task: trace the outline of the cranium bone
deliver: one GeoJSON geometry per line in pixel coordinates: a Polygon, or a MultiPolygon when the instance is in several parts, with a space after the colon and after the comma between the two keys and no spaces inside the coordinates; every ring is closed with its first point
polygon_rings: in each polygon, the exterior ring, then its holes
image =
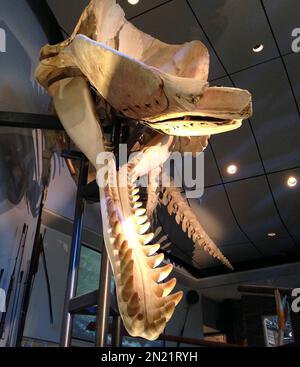
{"type": "MultiPolygon", "coordinates": [[[[199,40],[180,45],[168,45],[138,30],[125,19],[123,10],[112,0],[92,0],[82,15],[71,37],[58,45],[46,45],[41,51],[41,60],[36,72],[37,79],[48,91],[53,98],[54,107],[70,138],[88,158],[96,170],[106,168],[105,184],[99,187],[104,240],[116,281],[118,304],[125,327],[130,334],[152,340],[157,338],[166,326],[182,296],[181,292],[170,295],[176,283],[175,279],[160,283],[171,273],[172,265],[159,266],[163,260],[163,253],[157,253],[160,244],[149,245],[153,237],[153,233],[147,233],[150,223],[138,195],[138,188],[134,185],[137,178],[149,173],[147,214],[151,215],[158,201],[159,175],[163,164],[172,150],[199,152],[206,147],[209,135],[229,131],[240,127],[243,120],[251,115],[251,96],[247,91],[233,88],[209,87],[208,82],[209,55],[205,46],[199,40]],[[107,146],[101,127],[101,119],[90,91],[91,87],[96,90],[107,120],[111,109],[132,122],[132,130],[136,129],[135,121],[151,128],[152,132],[148,141],[136,141],[132,148],[141,152],[127,165],[121,166],[118,171],[112,164],[96,162],[98,154],[106,151],[107,146]],[[124,175],[129,180],[126,186],[119,184],[124,175]]],[[[178,189],[172,186],[168,188],[162,188],[163,194],[161,202],[167,206],[170,215],[174,213],[177,222],[194,242],[195,246],[203,249],[230,267],[232,266],[205,232],[178,189]]]]}

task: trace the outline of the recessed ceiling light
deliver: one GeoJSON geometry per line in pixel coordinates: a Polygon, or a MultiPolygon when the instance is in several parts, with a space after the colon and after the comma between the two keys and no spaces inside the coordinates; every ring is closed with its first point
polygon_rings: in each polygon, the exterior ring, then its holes
{"type": "Polygon", "coordinates": [[[296,177],[290,176],[292,177],[289,177],[287,181],[287,185],[290,187],[295,187],[297,185],[298,181],[296,177]]]}
{"type": "Polygon", "coordinates": [[[128,3],[132,5],[136,5],[139,1],[140,0],[128,0],[128,3]]]}
{"type": "Polygon", "coordinates": [[[264,48],[264,45],[263,44],[259,44],[253,47],[253,52],[257,53],[261,52],[264,48]]]}
{"type": "Polygon", "coordinates": [[[275,237],[276,235],[276,233],[274,232],[270,232],[266,235],[268,235],[268,237],[275,237]]]}
{"type": "Polygon", "coordinates": [[[228,174],[232,175],[236,173],[238,169],[236,165],[234,164],[232,164],[228,166],[227,169],[228,174]]]}

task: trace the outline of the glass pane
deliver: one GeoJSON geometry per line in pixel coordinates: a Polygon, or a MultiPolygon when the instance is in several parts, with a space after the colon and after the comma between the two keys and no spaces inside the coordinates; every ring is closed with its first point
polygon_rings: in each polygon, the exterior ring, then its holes
{"type": "Polygon", "coordinates": [[[99,285],[100,270],[101,258],[101,253],[100,253],[83,245],[81,247],[81,252],[79,270],[78,278],[77,295],[81,295],[98,289],[99,285]]]}

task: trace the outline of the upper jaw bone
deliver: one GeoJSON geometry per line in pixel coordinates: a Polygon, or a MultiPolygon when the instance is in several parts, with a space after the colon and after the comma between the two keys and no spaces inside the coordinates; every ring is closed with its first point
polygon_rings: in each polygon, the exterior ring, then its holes
{"type": "Polygon", "coordinates": [[[208,87],[207,81],[185,77],[180,77],[167,74],[153,67],[131,58],[104,44],[94,41],[83,35],[76,35],[70,44],[57,55],[41,62],[37,72],[37,77],[41,79],[49,66],[55,64],[58,69],[69,68],[78,68],[81,72],[97,90],[102,97],[114,108],[128,118],[144,121],[153,127],[170,135],[188,135],[192,136],[209,135],[231,130],[240,126],[243,119],[250,117],[252,112],[251,95],[246,91],[240,89],[228,88],[208,87]],[[209,130],[204,117],[215,117],[221,121],[210,122],[209,130]],[[185,122],[182,117],[190,116],[191,122],[185,122]],[[192,118],[204,118],[204,123],[197,123],[197,119],[192,118]],[[172,122],[166,121],[175,119],[176,128],[172,127],[172,122]],[[232,123],[226,123],[228,119],[232,123]]]}

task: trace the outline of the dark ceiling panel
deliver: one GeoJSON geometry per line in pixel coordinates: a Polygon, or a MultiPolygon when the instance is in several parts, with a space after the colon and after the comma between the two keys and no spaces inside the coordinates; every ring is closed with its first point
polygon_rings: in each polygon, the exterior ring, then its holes
{"type": "Polygon", "coordinates": [[[196,262],[194,259],[195,265],[196,267],[201,269],[205,269],[214,267],[218,266],[222,266],[224,267],[224,271],[226,271],[227,268],[221,263],[216,259],[211,256],[206,252],[202,250],[201,250],[197,252],[196,262]]]}
{"type": "Polygon", "coordinates": [[[263,0],[264,4],[274,32],[277,41],[281,52],[283,54],[291,52],[291,45],[293,38],[291,37],[292,29],[300,27],[299,17],[300,11],[300,0],[263,0]]]}
{"type": "Polygon", "coordinates": [[[265,177],[259,177],[228,184],[226,186],[231,203],[236,216],[243,229],[252,240],[254,242],[263,241],[268,238],[267,234],[271,232],[277,233],[277,238],[288,238],[288,234],[281,222],[275,208],[265,177]]]}
{"type": "Polygon", "coordinates": [[[244,243],[248,241],[237,225],[230,209],[224,190],[223,186],[218,186],[206,189],[205,188],[204,195],[199,199],[195,199],[189,200],[192,209],[201,224],[210,237],[213,239],[218,246],[223,246],[240,243],[244,243]]]}
{"type": "Polygon", "coordinates": [[[207,40],[191,11],[185,1],[181,0],[175,0],[158,8],[150,11],[132,20],[132,23],[141,30],[159,39],[164,42],[176,44],[194,40],[201,40],[209,49],[211,63],[210,64],[210,79],[214,79],[225,75],[226,73],[217,59],[213,51],[208,46],[207,40]]]}
{"type": "Polygon", "coordinates": [[[251,243],[244,243],[242,244],[232,245],[228,246],[224,246],[220,248],[222,252],[228,259],[233,265],[238,262],[247,261],[262,257],[260,254],[251,243]]]}
{"type": "Polygon", "coordinates": [[[295,253],[296,249],[294,245],[291,242],[289,238],[282,238],[278,239],[274,238],[270,238],[263,241],[257,241],[256,245],[262,253],[266,256],[271,257],[269,256],[283,255],[291,253],[295,253]]]}
{"type": "Polygon", "coordinates": [[[72,33],[79,19],[81,14],[86,6],[89,4],[90,0],[63,0],[65,1],[57,0],[47,0],[50,7],[57,19],[59,24],[64,30],[70,34],[72,33]]]}
{"type": "Polygon", "coordinates": [[[234,72],[274,57],[279,56],[269,27],[261,5],[259,0],[228,1],[220,0],[188,0],[195,12],[206,33],[211,41],[229,73],[234,72]],[[264,50],[259,53],[254,53],[252,49],[255,45],[264,43],[264,50]]]}
{"type": "Polygon", "coordinates": [[[213,185],[221,183],[221,179],[217,168],[216,162],[212,153],[210,145],[208,145],[204,152],[204,185],[207,186],[213,185]]]}
{"type": "Polygon", "coordinates": [[[251,132],[248,121],[247,120],[243,122],[242,128],[226,133],[218,135],[214,135],[210,140],[212,148],[215,154],[224,182],[230,181],[234,179],[239,179],[261,174],[263,173],[263,168],[260,160],[258,154],[254,139],[251,132]],[[227,167],[231,164],[237,165],[238,169],[237,173],[234,176],[227,173],[227,167]]]}
{"type": "MultiPolygon", "coordinates": [[[[289,75],[295,95],[297,100],[298,106],[300,106],[300,66],[299,68],[300,62],[300,53],[294,53],[292,54],[284,57],[284,59],[289,75]]],[[[300,21],[299,19],[299,23],[300,25],[300,21]]]]}
{"type": "Polygon", "coordinates": [[[299,251],[300,249],[300,185],[300,169],[292,170],[269,175],[269,180],[272,187],[277,204],[284,221],[289,231],[295,239],[299,245],[299,251]],[[292,176],[298,179],[298,185],[292,188],[287,186],[287,179],[292,176]]]}
{"type": "Polygon", "coordinates": [[[300,122],[296,104],[292,94],[284,68],[281,60],[277,59],[236,74],[232,76],[235,84],[242,88],[248,89],[252,93],[253,101],[253,114],[251,121],[264,163],[267,172],[283,169],[299,165],[300,163],[299,145],[300,137],[300,122]]]}
{"type": "Polygon", "coordinates": [[[162,0],[140,1],[137,4],[133,5],[129,4],[127,0],[117,0],[117,1],[123,9],[125,12],[126,18],[129,19],[142,13],[160,5],[166,2],[166,0],[162,0]]]}

